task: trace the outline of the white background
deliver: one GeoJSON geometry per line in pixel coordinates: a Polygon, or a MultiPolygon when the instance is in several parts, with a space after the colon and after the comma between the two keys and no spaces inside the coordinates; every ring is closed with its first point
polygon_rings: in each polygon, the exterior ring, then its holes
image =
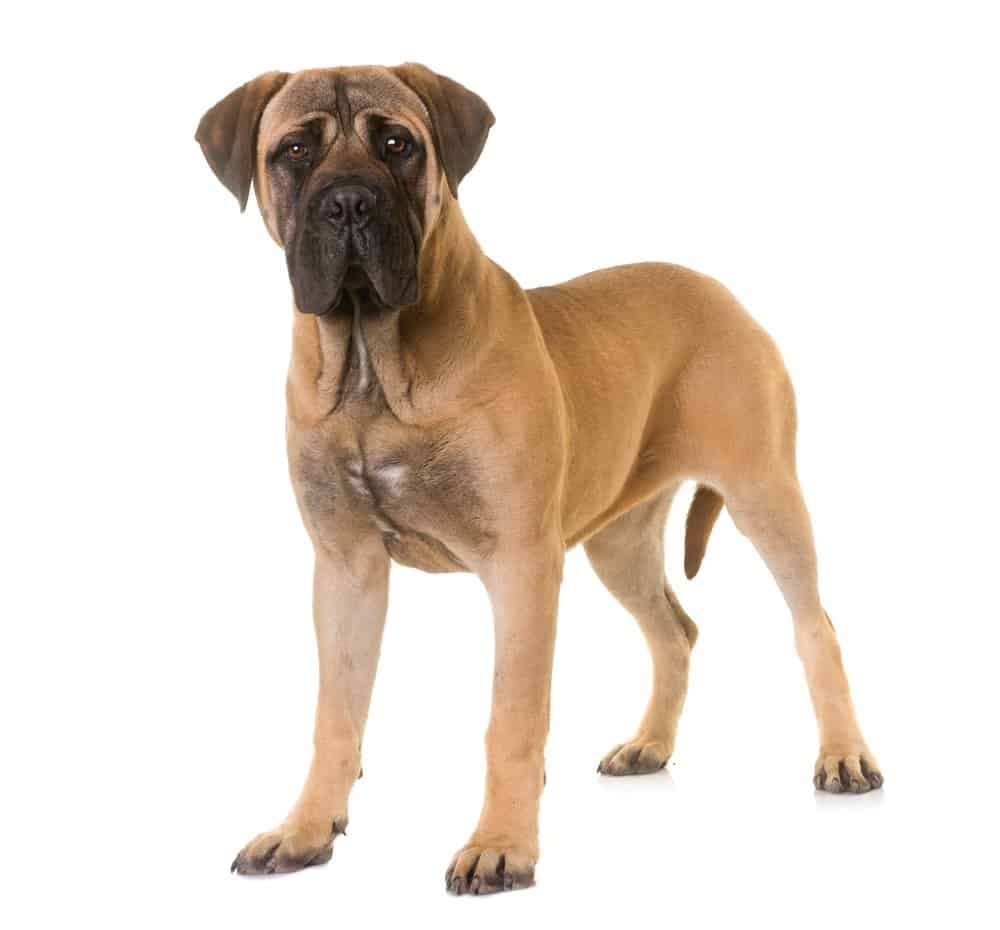
{"type": "Polygon", "coordinates": [[[985,926],[996,919],[998,635],[996,474],[998,259],[997,29],[985,4],[611,4],[607,5],[381,3],[58,6],[4,15],[2,176],[5,240],[0,329],[2,564],[2,922],[9,927],[507,926],[598,925],[709,927],[985,926]],[[676,753],[666,774],[611,781],[593,772],[601,753],[631,734],[647,699],[649,665],[637,627],[600,587],[579,550],[569,555],[562,600],[536,889],[477,901],[445,895],[443,871],[478,817],[492,657],[488,605],[474,578],[394,571],[388,627],[350,829],[329,866],[272,880],[231,877],[228,863],[245,840],[280,820],[300,789],[310,750],[315,671],[309,604],[311,553],[286,479],[282,400],[292,312],[283,260],[252,207],[242,217],[191,139],[202,111],[262,70],[420,60],[480,92],[498,118],[481,162],[462,187],[462,207],[486,251],[530,287],[626,260],[667,259],[723,279],[779,342],[798,389],[801,475],[817,531],[824,599],[840,635],[862,725],[886,773],[886,789],[863,797],[815,795],[810,782],[817,737],[786,611],[764,566],[724,516],[695,583],[680,571],[682,499],[668,528],[670,578],[701,630],[676,753]]]}

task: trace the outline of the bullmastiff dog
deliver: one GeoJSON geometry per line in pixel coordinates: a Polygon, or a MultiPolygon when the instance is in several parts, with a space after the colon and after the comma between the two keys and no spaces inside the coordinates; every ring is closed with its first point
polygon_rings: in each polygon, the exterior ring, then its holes
{"type": "Polygon", "coordinates": [[[650,701],[633,735],[602,757],[598,772],[612,777],[662,770],[673,752],[697,630],[665,579],[663,535],[670,503],[683,481],[698,483],[686,526],[685,575],[695,576],[722,505],[767,563],[788,605],[818,724],[820,748],[814,771],[816,789],[861,793],[882,786],[882,776],[856,719],[835,632],[818,596],[815,545],[795,466],[796,409],[789,377],[773,341],[724,287],[709,277],[676,265],[648,263],[597,271],[555,286],[526,290],[482,252],[459,206],[458,188],[479,157],[495,119],[485,101],[461,85],[418,64],[264,73],[230,93],[203,116],[196,137],[213,171],[244,209],[252,187],[269,234],[284,252],[294,298],[293,347],[287,386],[287,453],[298,506],[315,550],[314,617],[320,663],[314,756],[301,795],[282,824],[248,842],[231,867],[240,874],[283,873],[326,862],[348,824],[348,793],[361,772],[361,748],[386,611],[392,561],[434,572],[475,571],[488,591],[494,617],[495,657],[484,804],[476,827],[447,867],[446,887],[458,895],[523,888],[534,882],[558,599],[565,551],[581,542],[599,578],[641,626],[655,670],[650,701]]]}

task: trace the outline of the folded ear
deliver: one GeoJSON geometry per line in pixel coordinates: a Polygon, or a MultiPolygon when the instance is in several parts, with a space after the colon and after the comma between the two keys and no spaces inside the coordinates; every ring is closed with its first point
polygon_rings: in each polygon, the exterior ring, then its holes
{"type": "Polygon", "coordinates": [[[458,83],[417,63],[406,63],[391,70],[420,97],[429,112],[436,146],[453,195],[457,197],[457,186],[478,160],[495,119],[488,105],[477,95],[458,83]]]}
{"type": "Polygon", "coordinates": [[[253,177],[257,134],[261,116],[268,102],[287,80],[288,73],[274,71],[262,74],[231,93],[206,112],[200,122],[195,136],[212,170],[225,187],[237,198],[242,213],[246,207],[253,177]]]}

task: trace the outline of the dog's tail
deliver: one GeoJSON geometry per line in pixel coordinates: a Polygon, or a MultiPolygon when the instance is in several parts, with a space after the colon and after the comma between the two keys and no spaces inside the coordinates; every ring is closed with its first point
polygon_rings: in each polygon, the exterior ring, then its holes
{"type": "Polygon", "coordinates": [[[694,496],[687,516],[685,540],[685,574],[688,579],[693,579],[698,572],[703,560],[711,531],[723,507],[723,497],[707,486],[699,485],[694,496]]]}

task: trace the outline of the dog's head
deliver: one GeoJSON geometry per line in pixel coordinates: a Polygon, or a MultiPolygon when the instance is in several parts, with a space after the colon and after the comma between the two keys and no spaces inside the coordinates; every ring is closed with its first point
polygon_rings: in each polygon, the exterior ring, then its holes
{"type": "Polygon", "coordinates": [[[461,85],[414,63],[392,68],[364,67],[266,73],[239,87],[209,110],[201,119],[196,137],[212,170],[245,209],[252,183],[271,238],[284,248],[297,308],[316,315],[334,311],[353,290],[377,306],[403,307],[419,299],[418,267],[421,250],[447,198],[456,196],[459,183],[477,161],[494,120],[486,102],[461,85]]]}

